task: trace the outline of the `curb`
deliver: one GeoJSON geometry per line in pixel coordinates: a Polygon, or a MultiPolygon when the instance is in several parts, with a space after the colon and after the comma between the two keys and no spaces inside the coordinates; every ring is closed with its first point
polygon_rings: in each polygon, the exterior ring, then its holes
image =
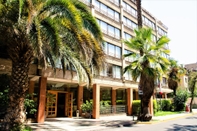
{"type": "Polygon", "coordinates": [[[137,124],[155,124],[168,121],[173,120],[180,118],[182,118],[195,115],[197,114],[197,112],[195,112],[193,113],[185,114],[181,116],[176,116],[172,118],[168,118],[161,120],[151,121],[147,122],[143,122],[139,121],[135,123],[137,124]]]}

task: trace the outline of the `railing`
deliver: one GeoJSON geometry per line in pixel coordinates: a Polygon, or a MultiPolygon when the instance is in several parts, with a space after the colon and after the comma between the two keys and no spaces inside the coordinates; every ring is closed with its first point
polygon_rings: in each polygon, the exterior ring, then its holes
{"type": "Polygon", "coordinates": [[[100,107],[100,114],[112,114],[125,113],[126,111],[126,106],[124,105],[111,105],[104,107],[100,107]]]}

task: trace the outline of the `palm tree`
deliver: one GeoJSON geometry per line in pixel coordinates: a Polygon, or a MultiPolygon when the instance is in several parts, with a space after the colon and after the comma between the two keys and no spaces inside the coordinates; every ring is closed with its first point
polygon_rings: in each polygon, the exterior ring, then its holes
{"type": "Polygon", "coordinates": [[[137,10],[137,16],[138,24],[138,28],[142,28],[143,24],[142,26],[142,15],[141,11],[142,13],[141,8],[141,0],[136,0],[137,10]]]}
{"type": "Polygon", "coordinates": [[[31,63],[33,58],[37,58],[40,66],[46,69],[49,62],[55,71],[55,60],[58,59],[61,61],[64,72],[67,66],[74,66],[78,75],[79,82],[84,81],[91,85],[92,73],[92,69],[99,71],[104,63],[104,54],[102,48],[102,37],[101,32],[97,23],[84,4],[74,0],[23,0],[5,0],[0,2],[0,39],[1,43],[7,46],[7,51],[12,62],[12,69],[9,96],[9,105],[4,120],[4,130],[8,130],[15,129],[15,127],[21,127],[25,119],[24,108],[24,101],[25,93],[28,89],[28,78],[29,66],[31,63]]]}
{"type": "Polygon", "coordinates": [[[142,104],[143,112],[141,116],[140,115],[138,119],[142,121],[147,121],[151,119],[153,117],[149,114],[149,110],[148,106],[150,99],[153,94],[155,85],[154,83],[156,79],[167,71],[167,66],[169,63],[168,59],[167,59],[160,54],[169,54],[169,50],[168,50],[164,48],[165,44],[169,42],[169,40],[166,36],[162,36],[157,42],[153,42],[151,39],[152,30],[149,28],[140,28],[142,29],[135,30],[135,32],[136,36],[128,41],[124,41],[124,43],[135,52],[128,54],[125,55],[125,57],[133,57],[134,61],[129,64],[129,65],[125,67],[124,72],[129,71],[131,72],[131,76],[135,82],[138,78],[140,78],[139,85],[142,89],[143,93],[142,98],[142,104]]]}
{"type": "Polygon", "coordinates": [[[190,112],[192,112],[192,106],[193,100],[196,94],[197,86],[197,72],[195,72],[191,71],[189,74],[189,89],[191,93],[191,97],[190,108],[190,112]]]}
{"type": "Polygon", "coordinates": [[[184,65],[178,65],[178,62],[175,60],[171,58],[169,61],[170,61],[170,68],[168,76],[168,87],[173,90],[173,93],[175,97],[176,95],[176,91],[178,87],[178,83],[180,80],[180,76],[185,74],[186,72],[186,71],[183,66],[184,65]]]}

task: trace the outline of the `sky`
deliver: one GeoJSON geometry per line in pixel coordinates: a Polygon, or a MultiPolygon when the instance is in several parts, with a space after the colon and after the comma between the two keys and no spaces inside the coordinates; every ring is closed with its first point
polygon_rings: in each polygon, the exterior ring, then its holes
{"type": "Polygon", "coordinates": [[[179,64],[184,64],[197,63],[197,0],[142,0],[142,7],[144,8],[151,14],[159,20],[165,25],[168,27],[168,35],[166,35],[170,38],[169,47],[171,51],[170,55],[173,59],[177,60],[179,64]]]}

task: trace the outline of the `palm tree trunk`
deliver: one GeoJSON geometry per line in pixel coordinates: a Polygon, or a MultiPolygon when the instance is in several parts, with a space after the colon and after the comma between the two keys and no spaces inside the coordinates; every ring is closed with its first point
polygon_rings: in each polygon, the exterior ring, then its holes
{"type": "Polygon", "coordinates": [[[154,79],[146,74],[144,73],[141,74],[140,82],[140,86],[142,86],[143,94],[141,102],[142,102],[142,109],[143,113],[140,115],[138,119],[141,121],[150,121],[152,119],[152,115],[150,114],[149,107],[149,102],[154,92],[154,79]]]}
{"type": "Polygon", "coordinates": [[[141,0],[137,0],[137,16],[138,24],[138,28],[142,28],[142,21],[141,8],[141,0]]]}
{"type": "Polygon", "coordinates": [[[30,63],[21,62],[17,63],[12,62],[12,70],[10,86],[9,93],[9,102],[6,114],[3,121],[3,130],[8,131],[9,131],[12,129],[16,129],[16,130],[20,129],[26,118],[25,112],[24,105],[25,94],[28,89],[28,84],[29,78],[28,80],[29,65],[30,63]]]}

